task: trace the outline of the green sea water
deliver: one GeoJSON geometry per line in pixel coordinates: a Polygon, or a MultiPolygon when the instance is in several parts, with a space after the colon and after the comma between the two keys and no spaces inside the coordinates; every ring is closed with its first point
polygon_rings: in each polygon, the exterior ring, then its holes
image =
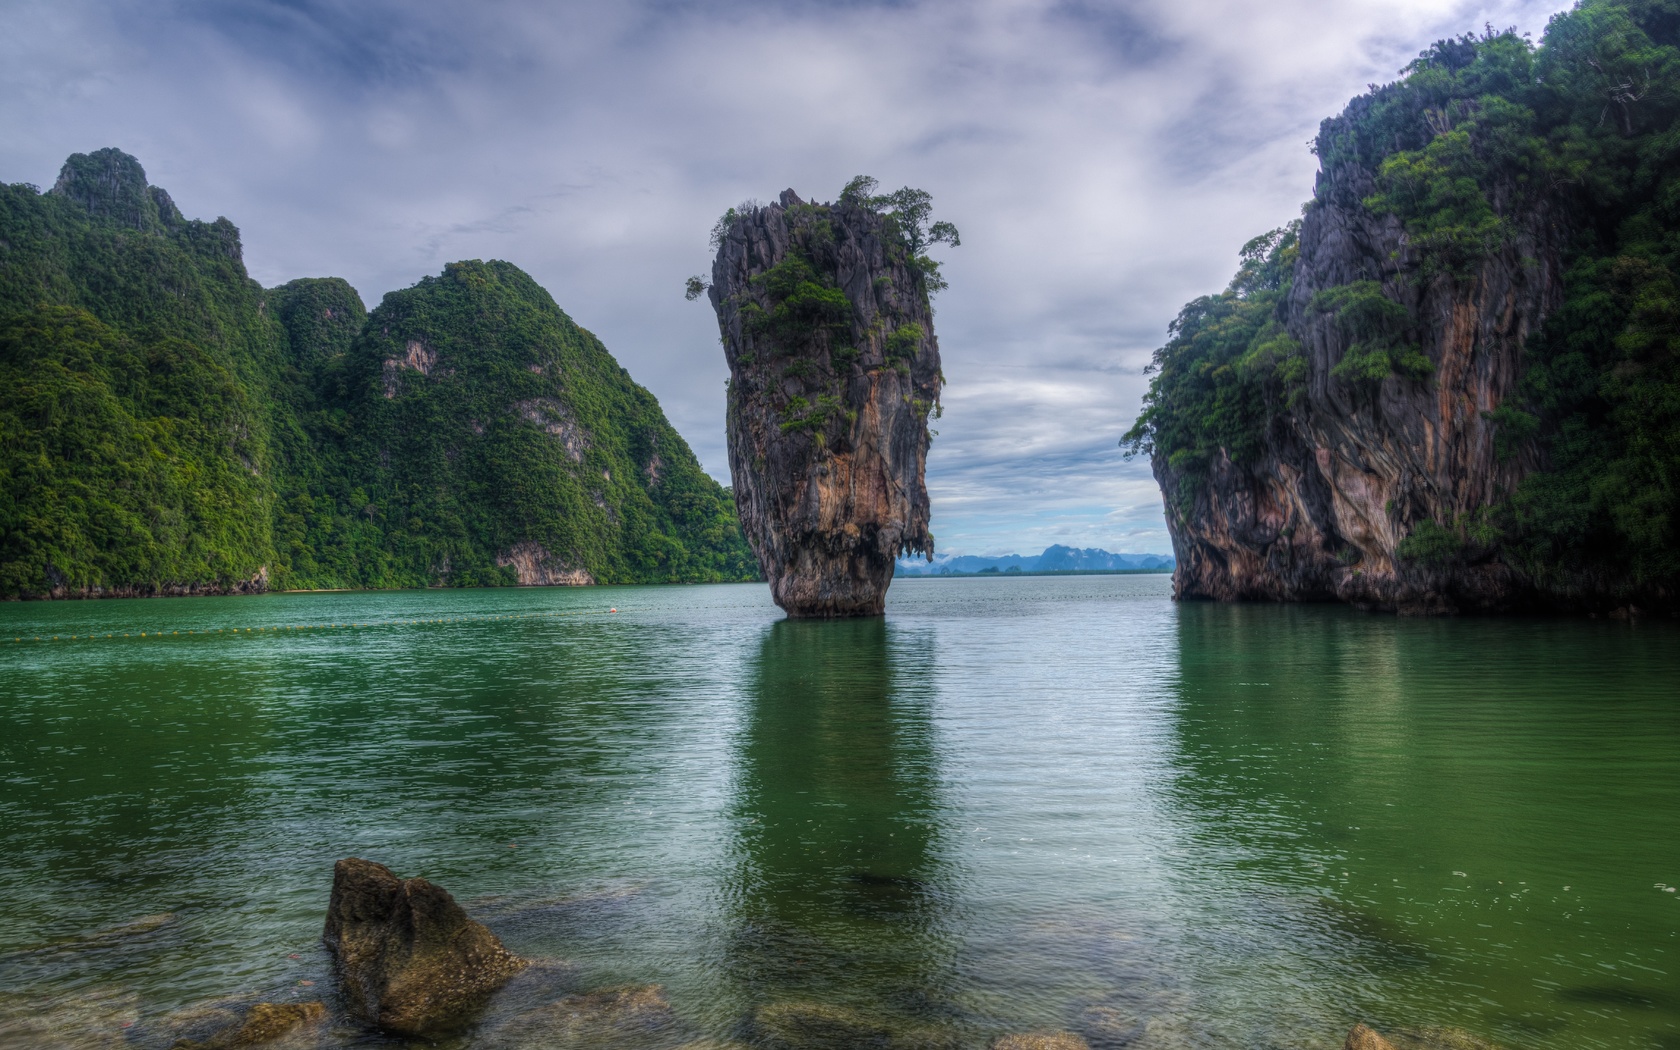
{"type": "MultiPolygon", "coordinates": [[[[764,1003],[820,1002],[939,1031],[978,1049],[1002,1033],[1067,1027],[1101,1047],[1335,1048],[1350,1025],[1459,1027],[1512,1048],[1680,1047],[1680,631],[1675,624],[1545,619],[1398,619],[1339,608],[1173,604],[1166,576],[898,580],[884,621],[786,622],[761,585],[408,592],[4,605],[0,617],[0,1043],[6,1017],[64,1015],[65,1045],[146,1045],[170,1012],[218,996],[331,997],[330,966],[318,942],[335,859],[359,855],[443,884],[520,954],[569,960],[578,987],[662,983],[688,1038],[751,1036],[743,1020],[764,1003]]],[[[339,1025],[337,1044],[379,1046],[380,1038],[339,1025]]]]}

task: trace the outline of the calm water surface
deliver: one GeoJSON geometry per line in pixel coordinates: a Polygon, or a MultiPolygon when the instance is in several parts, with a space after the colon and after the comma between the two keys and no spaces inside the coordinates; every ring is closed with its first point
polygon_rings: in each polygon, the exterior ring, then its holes
{"type": "Polygon", "coordinates": [[[947,1027],[975,1048],[1004,1032],[1068,1026],[1116,1046],[1334,1048],[1350,1024],[1459,1026],[1517,1048],[1680,1047],[1680,634],[1674,624],[1535,620],[1403,620],[1329,607],[1174,605],[1166,576],[898,581],[884,622],[785,622],[762,586],[420,592],[0,606],[0,1013],[114,1001],[134,1033],[181,1006],[226,995],[315,996],[331,988],[319,937],[334,859],[357,854],[442,883],[522,954],[572,960],[582,986],[662,982],[692,1035],[728,1037],[756,1004],[811,999],[947,1027]]]}

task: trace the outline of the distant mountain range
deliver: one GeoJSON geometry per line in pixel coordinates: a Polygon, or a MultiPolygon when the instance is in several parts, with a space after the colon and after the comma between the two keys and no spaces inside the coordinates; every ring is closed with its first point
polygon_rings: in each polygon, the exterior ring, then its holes
{"type": "Polygon", "coordinates": [[[1174,568],[1175,559],[1170,555],[1114,553],[1094,548],[1081,549],[1053,544],[1039,555],[971,556],[936,555],[931,562],[915,556],[899,559],[895,573],[897,577],[922,576],[1069,572],[1168,571],[1174,568]]]}

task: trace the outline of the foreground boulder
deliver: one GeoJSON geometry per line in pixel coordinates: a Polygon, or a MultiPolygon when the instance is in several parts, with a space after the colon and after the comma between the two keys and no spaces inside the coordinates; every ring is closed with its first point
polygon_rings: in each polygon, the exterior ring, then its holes
{"type": "Polygon", "coordinates": [[[926,241],[956,234],[946,223],[925,231],[926,194],[915,199],[916,211],[888,198],[869,197],[857,180],[834,204],[808,204],[788,189],[777,203],[730,212],[721,225],[710,293],[730,369],[727,428],[733,491],[743,530],[780,606],[795,618],[880,615],[896,560],[902,552],[933,553],[924,472],[929,441],[928,418],[939,399],[943,381],[928,292],[938,285],[937,267],[922,252],[926,241]]]}
{"type": "Polygon", "coordinates": [[[422,1035],[453,1029],[467,1021],[488,996],[527,965],[510,953],[484,925],[470,919],[447,891],[421,878],[400,879],[383,865],[351,857],[335,864],[333,888],[323,940],[333,954],[348,1008],[364,1020],[397,1034],[422,1035]]]}

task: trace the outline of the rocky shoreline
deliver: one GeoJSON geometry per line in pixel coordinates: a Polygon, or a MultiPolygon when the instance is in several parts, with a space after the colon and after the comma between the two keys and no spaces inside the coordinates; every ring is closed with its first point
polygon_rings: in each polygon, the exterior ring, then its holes
{"type": "MultiPolygon", "coordinates": [[[[1075,1007],[1065,1027],[988,1034],[959,1026],[947,1017],[897,1009],[871,1009],[806,998],[778,998],[750,1007],[724,1035],[709,1034],[676,1011],[662,986],[652,983],[587,987],[577,967],[561,960],[518,958],[441,887],[422,878],[401,879],[384,865],[350,857],[337,863],[322,942],[332,962],[330,980],[299,979],[284,995],[236,995],[202,1002],[147,1018],[136,993],[105,988],[43,998],[0,992],[0,1050],[334,1050],[353,1047],[438,1046],[463,1050],[855,1050],[1182,1050],[1205,1044],[1182,1017],[1148,1016],[1106,1005],[1075,1007]]],[[[1459,1029],[1399,1028],[1381,1034],[1360,1022],[1345,1035],[1343,1050],[1499,1050],[1498,1045],[1459,1029]]],[[[81,954],[155,934],[177,921],[167,912],[141,918],[74,941],[31,950],[37,953],[81,954]]]]}

